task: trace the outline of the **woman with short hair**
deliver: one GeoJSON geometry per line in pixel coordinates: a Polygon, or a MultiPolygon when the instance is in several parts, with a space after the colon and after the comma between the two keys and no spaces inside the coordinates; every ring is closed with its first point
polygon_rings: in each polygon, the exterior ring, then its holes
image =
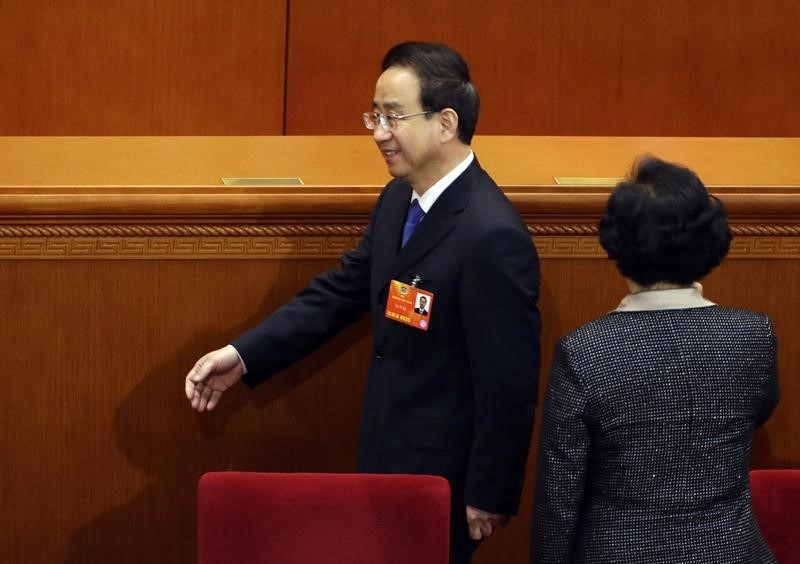
{"type": "Polygon", "coordinates": [[[544,409],[537,464],[531,556],[533,563],[759,564],[776,562],[762,538],[752,511],[749,484],[749,460],[753,431],[767,420],[778,402],[775,337],[769,317],[761,313],[719,306],[705,298],[698,282],[720,263],[729,250],[731,235],[723,203],[709,194],[700,179],[689,169],[647,156],[636,163],[629,179],[620,183],[611,194],[600,227],[600,242],[629,284],[631,292],[614,311],[583,326],[559,340],[556,345],[544,409]]]}

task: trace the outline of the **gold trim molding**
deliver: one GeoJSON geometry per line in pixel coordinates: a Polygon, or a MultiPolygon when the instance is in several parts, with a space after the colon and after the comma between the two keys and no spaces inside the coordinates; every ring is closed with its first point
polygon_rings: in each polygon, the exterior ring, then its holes
{"type": "MultiPolygon", "coordinates": [[[[252,237],[361,237],[367,228],[363,225],[341,225],[337,224],[319,225],[312,224],[296,225],[227,225],[203,224],[181,225],[161,224],[157,225],[123,224],[111,224],[107,225],[0,225],[0,238],[98,237],[252,237]]],[[[534,223],[527,226],[532,236],[597,236],[598,229],[595,223],[534,223]]],[[[756,224],[752,225],[731,225],[734,236],[789,237],[800,237],[800,224],[756,224]]]]}
{"type": "Polygon", "coordinates": [[[353,237],[362,237],[366,226],[358,225],[203,225],[128,225],[114,224],[112,225],[0,225],[0,238],[7,237],[35,238],[62,237],[215,237],[338,237],[344,236],[353,237]]]}

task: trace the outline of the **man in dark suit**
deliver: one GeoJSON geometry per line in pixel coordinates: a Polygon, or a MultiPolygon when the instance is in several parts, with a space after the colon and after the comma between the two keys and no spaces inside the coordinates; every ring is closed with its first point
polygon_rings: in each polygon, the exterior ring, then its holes
{"type": "Polygon", "coordinates": [[[419,296],[418,305],[415,309],[414,312],[420,315],[426,316],[428,315],[427,302],[427,298],[423,295],[419,296]]]}
{"type": "Polygon", "coordinates": [[[452,496],[451,562],[468,562],[479,541],[517,512],[532,429],[539,370],[538,258],[525,224],[509,200],[480,166],[469,147],[478,117],[479,100],[463,58],[446,46],[421,43],[403,43],[387,52],[376,87],[372,112],[364,114],[365,127],[369,128],[393,178],[376,201],[368,228],[357,248],[343,256],[341,268],[321,274],[293,299],[229,346],[203,356],[186,376],[186,394],[195,410],[213,409],[223,392],[240,379],[252,387],[309,353],[365,313],[372,312],[373,347],[360,434],[358,469],[365,472],[441,474],[450,481],[452,496]],[[395,284],[404,296],[413,287],[426,291],[436,306],[419,326],[407,323],[395,311],[395,284]]]}

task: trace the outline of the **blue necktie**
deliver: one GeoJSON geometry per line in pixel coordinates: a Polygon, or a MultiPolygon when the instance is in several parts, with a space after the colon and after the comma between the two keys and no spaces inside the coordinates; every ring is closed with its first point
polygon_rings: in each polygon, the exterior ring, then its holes
{"type": "Polygon", "coordinates": [[[403,230],[402,245],[404,247],[416,228],[424,217],[425,213],[419,204],[418,199],[414,199],[411,203],[408,210],[406,219],[403,230]]]}

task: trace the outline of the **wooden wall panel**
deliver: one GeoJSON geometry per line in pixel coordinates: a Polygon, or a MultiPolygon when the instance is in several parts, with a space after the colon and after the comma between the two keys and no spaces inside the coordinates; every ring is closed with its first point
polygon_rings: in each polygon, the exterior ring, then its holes
{"type": "Polygon", "coordinates": [[[315,272],[334,265],[335,260],[279,261],[69,261],[0,261],[0,295],[5,321],[0,326],[3,356],[2,385],[9,400],[0,412],[2,472],[0,484],[0,544],[5,562],[85,564],[92,561],[137,564],[145,562],[196,563],[195,496],[198,477],[209,470],[353,471],[361,402],[368,355],[367,323],[354,327],[309,359],[252,393],[241,387],[229,395],[218,411],[200,416],[191,411],[183,393],[183,377],[198,356],[235,336],[293,294],[315,272]]]}
{"type": "Polygon", "coordinates": [[[359,114],[369,107],[382,56],[389,46],[407,39],[441,40],[459,49],[468,59],[484,102],[478,131],[483,134],[546,135],[641,135],[788,136],[800,134],[800,115],[793,108],[800,95],[800,74],[791,54],[800,51],[800,36],[794,32],[800,17],[800,4],[791,0],[696,0],[611,1],[504,0],[495,3],[409,0],[401,7],[385,1],[255,0],[166,0],[159,2],[80,0],[70,2],[0,1],[0,135],[193,135],[348,134],[362,132],[359,114]]]}
{"type": "Polygon", "coordinates": [[[695,0],[607,1],[511,0],[487,3],[479,1],[405,2],[401,9],[391,2],[354,0],[333,5],[319,0],[291,1],[287,81],[286,134],[352,134],[364,130],[358,115],[369,108],[382,56],[391,44],[410,39],[446,42],[460,51],[468,61],[484,104],[478,129],[481,134],[525,135],[800,136],[800,114],[794,110],[800,95],[800,73],[793,53],[800,52],[800,35],[796,33],[800,4],[792,0],[695,0]],[[320,99],[325,99],[323,112],[318,111],[320,99]]]}
{"type": "Polygon", "coordinates": [[[202,0],[128,0],[22,1],[3,0],[0,9],[0,135],[165,135],[282,134],[287,0],[202,0]]]}

